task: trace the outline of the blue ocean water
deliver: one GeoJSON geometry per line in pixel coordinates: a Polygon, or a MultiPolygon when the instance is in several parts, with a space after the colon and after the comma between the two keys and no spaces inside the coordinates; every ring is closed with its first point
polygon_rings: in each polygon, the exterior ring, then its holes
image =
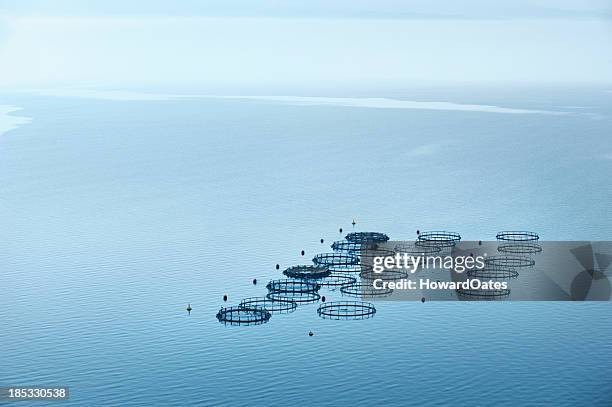
{"type": "MultiPolygon", "coordinates": [[[[466,239],[490,239],[501,229],[532,229],[548,240],[611,240],[612,94],[599,89],[544,89],[480,91],[446,89],[446,93],[398,91],[384,95],[395,99],[446,101],[558,112],[565,114],[526,114],[336,106],[251,99],[196,98],[157,100],[124,100],[3,94],[0,103],[24,107],[18,114],[33,120],[0,136],[0,287],[0,385],[68,385],[72,394],[66,405],[338,405],[529,406],[609,406],[612,402],[612,309],[609,303],[376,302],[377,316],[365,321],[331,321],[318,318],[315,305],[303,305],[290,315],[275,315],[265,326],[225,327],[214,318],[219,307],[264,294],[267,280],[282,276],[276,269],[306,262],[342,236],[337,229],[354,230],[380,230],[397,240],[414,238],[416,229],[447,229],[461,232],[466,239]]],[[[329,300],[340,298],[339,292],[325,292],[329,300]]]]}

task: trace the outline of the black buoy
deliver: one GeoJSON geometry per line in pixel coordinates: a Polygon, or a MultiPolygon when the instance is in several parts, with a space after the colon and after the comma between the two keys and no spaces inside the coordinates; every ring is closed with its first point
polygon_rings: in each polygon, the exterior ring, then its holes
{"type": "Polygon", "coordinates": [[[226,293],[223,297],[223,300],[226,302],[228,298],[227,294],[226,293]]]}
{"type": "Polygon", "coordinates": [[[302,257],[303,256],[305,255],[305,251],[303,249],[301,252],[302,257]]]}
{"type": "Polygon", "coordinates": [[[339,228],[339,233],[342,233],[343,231],[343,229],[341,228],[339,228]]]}
{"type": "Polygon", "coordinates": [[[312,337],[314,334],[312,331],[309,331],[308,335],[312,337]]]}
{"type": "Polygon", "coordinates": [[[257,279],[253,279],[253,285],[256,285],[257,283],[257,279]]]}
{"type": "Polygon", "coordinates": [[[425,301],[425,297],[422,297],[421,300],[422,303],[426,302],[425,301]]]}
{"type": "Polygon", "coordinates": [[[190,315],[191,310],[192,312],[192,307],[191,307],[190,303],[189,303],[186,309],[190,315]]]}
{"type": "Polygon", "coordinates": [[[321,299],[322,302],[325,302],[326,299],[325,296],[322,296],[321,299]]]}
{"type": "Polygon", "coordinates": [[[354,218],[352,221],[353,228],[356,224],[356,222],[354,218]]]}
{"type": "Polygon", "coordinates": [[[419,235],[420,235],[420,230],[417,229],[416,234],[419,235]]]}
{"type": "Polygon", "coordinates": [[[276,264],[276,269],[279,270],[280,266],[279,264],[276,264]]]}
{"type": "Polygon", "coordinates": [[[480,245],[482,245],[482,241],[480,239],[478,243],[480,245]]]}
{"type": "Polygon", "coordinates": [[[320,239],[321,244],[325,243],[324,242],[324,239],[322,239],[324,238],[320,239]]]}

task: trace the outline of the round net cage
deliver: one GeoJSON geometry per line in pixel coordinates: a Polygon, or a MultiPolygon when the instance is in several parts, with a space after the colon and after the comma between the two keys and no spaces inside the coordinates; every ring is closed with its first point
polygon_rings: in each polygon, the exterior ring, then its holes
{"type": "Polygon", "coordinates": [[[340,290],[342,294],[351,296],[364,297],[375,297],[386,296],[392,294],[393,290],[388,288],[382,289],[376,289],[371,283],[364,282],[348,285],[342,286],[340,290]]]}
{"type": "Polygon", "coordinates": [[[402,254],[406,254],[410,256],[424,256],[435,255],[441,251],[441,247],[434,245],[427,245],[427,243],[416,241],[418,242],[405,242],[397,244],[394,248],[396,252],[402,254]]]}
{"type": "Polygon", "coordinates": [[[418,236],[418,245],[427,246],[433,246],[443,248],[447,248],[455,246],[461,239],[461,235],[455,232],[439,231],[428,231],[426,232],[421,232],[418,236]]]}
{"type": "Polygon", "coordinates": [[[532,242],[505,242],[500,244],[499,243],[497,250],[501,253],[515,254],[524,255],[530,255],[542,252],[542,248],[539,244],[532,242]]]}
{"type": "Polygon", "coordinates": [[[353,232],[346,235],[345,238],[347,241],[359,243],[372,243],[385,242],[389,240],[389,238],[386,234],[377,232],[353,232]]]}
{"type": "Polygon", "coordinates": [[[278,313],[289,313],[294,311],[297,307],[297,302],[290,300],[274,300],[266,298],[260,297],[252,297],[243,299],[240,303],[238,307],[245,309],[259,309],[267,311],[273,314],[278,313]]]}
{"type": "Polygon", "coordinates": [[[322,286],[333,287],[340,287],[346,285],[353,284],[357,282],[357,278],[344,274],[333,273],[329,275],[329,276],[317,281],[318,284],[322,286]]]}
{"type": "Polygon", "coordinates": [[[396,253],[394,251],[386,249],[377,249],[375,250],[371,250],[363,251],[356,253],[362,261],[363,260],[370,260],[376,257],[384,257],[395,256],[396,253]]]}
{"type": "Polygon", "coordinates": [[[535,265],[535,261],[529,258],[521,256],[509,255],[501,255],[499,256],[490,256],[484,260],[485,265],[493,267],[523,268],[527,267],[531,267],[535,265]]]}
{"type": "Polygon", "coordinates": [[[288,277],[300,279],[320,279],[329,276],[331,273],[326,266],[299,265],[288,268],[282,272],[288,277]]]}
{"type": "Polygon", "coordinates": [[[457,289],[456,291],[459,296],[467,299],[476,300],[497,300],[502,299],[510,295],[510,289],[457,289]]]}
{"type": "Polygon", "coordinates": [[[217,319],[222,323],[232,325],[257,325],[265,323],[271,318],[271,314],[268,310],[256,308],[245,308],[238,306],[234,306],[232,307],[225,307],[220,309],[216,316],[217,319]]]}
{"type": "Polygon", "coordinates": [[[309,292],[315,292],[320,289],[320,285],[314,282],[301,280],[291,280],[287,279],[285,280],[273,280],[268,283],[266,287],[270,292],[296,293],[309,292]]]}
{"type": "Polygon", "coordinates": [[[286,292],[270,291],[266,296],[267,299],[275,301],[292,301],[296,303],[309,303],[318,301],[321,295],[314,291],[300,292],[286,292]]]}
{"type": "Polygon", "coordinates": [[[365,264],[355,264],[353,265],[332,265],[328,266],[328,268],[332,274],[349,273],[359,273],[368,270],[372,270],[372,266],[365,264]]]}
{"type": "Polygon", "coordinates": [[[335,241],[331,246],[332,250],[336,252],[345,252],[350,253],[357,252],[363,250],[371,250],[377,248],[377,244],[373,242],[356,242],[345,240],[335,241]]]}
{"type": "Polygon", "coordinates": [[[350,320],[358,320],[370,318],[374,316],[376,312],[376,310],[373,304],[366,302],[340,302],[330,302],[321,304],[317,310],[318,315],[322,318],[327,319],[334,319],[339,320],[343,319],[350,320]]]}
{"type": "Polygon", "coordinates": [[[328,268],[332,266],[341,266],[345,267],[352,266],[359,264],[359,258],[353,254],[342,253],[338,252],[333,252],[331,253],[325,253],[317,254],[312,260],[315,265],[324,266],[328,266],[328,268]]]}
{"type": "Polygon", "coordinates": [[[539,240],[539,236],[536,232],[522,231],[502,231],[497,233],[496,239],[502,241],[520,242],[531,241],[535,241],[539,240]]]}
{"type": "Polygon", "coordinates": [[[405,270],[401,269],[386,269],[381,272],[377,273],[372,270],[368,270],[360,272],[360,277],[371,282],[376,279],[380,279],[384,281],[395,281],[410,277],[409,276],[409,272],[405,270]]]}
{"type": "Polygon", "coordinates": [[[473,278],[483,279],[502,280],[516,278],[520,275],[514,268],[503,266],[498,266],[494,267],[488,266],[481,269],[472,269],[467,271],[467,276],[473,278]]]}

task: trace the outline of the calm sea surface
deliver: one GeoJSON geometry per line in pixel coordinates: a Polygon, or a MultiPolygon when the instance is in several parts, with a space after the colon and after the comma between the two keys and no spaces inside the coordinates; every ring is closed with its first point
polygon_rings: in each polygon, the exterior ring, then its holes
{"type": "MultiPolygon", "coordinates": [[[[565,114],[513,113],[361,107],[251,99],[106,100],[72,97],[0,95],[0,104],[24,107],[13,114],[31,117],[32,121],[0,136],[0,385],[69,385],[72,405],[300,405],[537,406],[610,406],[612,402],[612,304],[606,303],[377,302],[377,316],[365,321],[331,321],[318,318],[315,305],[303,305],[290,315],[274,315],[267,325],[244,327],[223,326],[214,317],[220,306],[237,304],[244,297],[265,295],[265,282],[282,275],[275,269],[306,262],[342,236],[337,229],[356,230],[380,230],[397,240],[414,238],[416,229],[446,229],[461,232],[465,239],[491,239],[502,229],[533,229],[547,240],[612,240],[612,117],[612,93],[594,89],[482,92],[456,91],[445,96],[422,93],[385,95],[396,99],[444,101],[558,112],[565,114]]],[[[338,292],[325,291],[328,301],[341,298],[338,292]]]]}

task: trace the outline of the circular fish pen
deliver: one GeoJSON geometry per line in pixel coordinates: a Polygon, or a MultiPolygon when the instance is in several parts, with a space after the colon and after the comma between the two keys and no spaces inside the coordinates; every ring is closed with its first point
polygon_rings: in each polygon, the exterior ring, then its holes
{"type": "Polygon", "coordinates": [[[268,310],[256,308],[243,308],[239,306],[237,307],[225,307],[220,309],[216,316],[217,319],[222,323],[232,325],[259,325],[268,322],[272,314],[268,310]]]}
{"type": "Polygon", "coordinates": [[[516,278],[520,275],[514,268],[508,267],[504,267],[500,266],[494,267],[489,266],[482,269],[472,269],[467,271],[467,276],[473,278],[483,279],[502,280],[516,278]]]}
{"type": "Polygon", "coordinates": [[[297,307],[297,302],[290,300],[274,300],[266,298],[260,297],[252,297],[243,299],[240,303],[238,307],[245,309],[259,309],[268,311],[273,314],[276,313],[289,313],[294,311],[297,307]]]}
{"type": "Polygon", "coordinates": [[[345,240],[341,240],[339,241],[335,241],[331,246],[332,250],[336,252],[345,252],[350,253],[357,252],[363,250],[371,250],[377,248],[377,244],[373,242],[356,242],[345,240]]]}
{"type": "Polygon", "coordinates": [[[296,266],[290,267],[283,271],[283,274],[288,277],[300,279],[320,279],[329,276],[331,273],[327,267],[323,266],[298,265],[296,266]]]}
{"type": "Polygon", "coordinates": [[[386,269],[381,272],[377,273],[372,270],[368,270],[360,272],[359,276],[365,280],[367,280],[371,282],[376,279],[380,279],[384,281],[395,281],[403,279],[408,278],[410,273],[408,271],[400,269],[386,269]]]}
{"type": "Polygon", "coordinates": [[[395,256],[396,253],[394,251],[386,249],[378,249],[374,250],[368,250],[362,251],[356,254],[360,259],[361,260],[371,260],[375,258],[376,257],[386,257],[395,256]]]}
{"type": "Polygon", "coordinates": [[[368,270],[372,270],[372,266],[365,264],[356,264],[354,265],[334,265],[328,266],[328,268],[332,274],[349,273],[359,273],[368,270]]]}
{"type": "Polygon", "coordinates": [[[359,257],[358,257],[353,254],[342,253],[336,252],[326,253],[317,254],[312,260],[315,265],[322,266],[328,266],[328,268],[335,266],[347,267],[357,265],[360,263],[359,257]]]}
{"type": "Polygon", "coordinates": [[[497,233],[496,238],[497,240],[504,241],[518,242],[535,241],[539,240],[539,236],[536,232],[522,231],[502,231],[497,233]]]}
{"type": "Polygon", "coordinates": [[[319,284],[314,282],[299,280],[290,280],[273,280],[268,283],[266,287],[270,292],[293,293],[312,292],[317,292],[320,288],[319,284]]]}
{"type": "Polygon", "coordinates": [[[329,275],[329,276],[317,281],[320,286],[335,287],[341,287],[341,286],[353,284],[357,282],[357,278],[344,274],[336,274],[334,273],[329,275]]]}
{"type": "Polygon", "coordinates": [[[536,254],[542,252],[542,248],[539,244],[531,242],[506,242],[498,245],[497,252],[503,253],[523,255],[529,255],[536,254]]]}
{"type": "Polygon", "coordinates": [[[274,301],[292,301],[296,303],[309,303],[318,301],[321,295],[314,291],[300,292],[290,292],[270,291],[266,296],[267,299],[274,301]]]}
{"type": "Polygon", "coordinates": [[[360,297],[373,297],[386,296],[392,294],[393,290],[388,288],[382,289],[375,289],[371,283],[354,283],[356,284],[342,286],[340,289],[341,293],[346,295],[360,297]]]}
{"type": "Polygon", "coordinates": [[[439,246],[423,244],[423,243],[418,241],[416,242],[408,242],[397,244],[394,248],[395,252],[402,254],[406,254],[410,256],[422,256],[435,255],[441,251],[441,249],[439,246]]]}
{"type": "Polygon", "coordinates": [[[490,256],[484,260],[485,265],[493,267],[521,268],[532,267],[535,265],[535,261],[529,258],[521,256],[505,255],[499,256],[490,256]]]}
{"type": "Polygon", "coordinates": [[[389,238],[386,234],[377,232],[353,232],[346,235],[345,238],[348,241],[358,243],[380,243],[385,242],[389,240],[389,238]]]}
{"type": "Polygon", "coordinates": [[[502,299],[510,295],[510,289],[457,289],[456,291],[459,296],[466,299],[475,300],[497,300],[502,299]]]}
{"type": "Polygon", "coordinates": [[[442,249],[454,247],[461,239],[460,234],[455,232],[439,231],[429,231],[425,232],[421,232],[418,236],[418,245],[427,246],[431,247],[432,246],[438,247],[442,249]]]}
{"type": "Polygon", "coordinates": [[[336,302],[322,303],[317,310],[318,315],[322,318],[327,319],[344,320],[358,320],[370,318],[374,316],[376,312],[376,310],[373,304],[366,302],[343,302],[340,301],[336,302]]]}

